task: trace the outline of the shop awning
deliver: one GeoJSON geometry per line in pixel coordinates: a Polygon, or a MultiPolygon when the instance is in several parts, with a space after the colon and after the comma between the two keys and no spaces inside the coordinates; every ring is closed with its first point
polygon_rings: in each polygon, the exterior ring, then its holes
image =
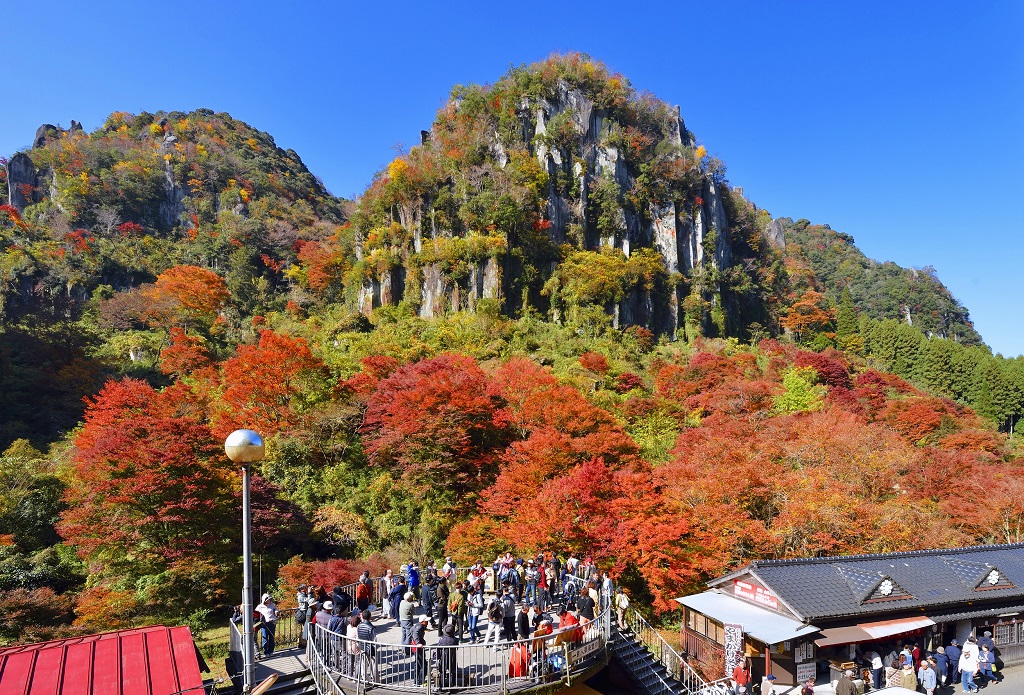
{"type": "Polygon", "coordinates": [[[680,603],[721,623],[733,623],[742,625],[744,633],[766,644],[775,644],[817,632],[818,628],[755,606],[717,591],[707,591],[702,593],[675,599],[680,603]]]}
{"type": "Polygon", "coordinates": [[[855,626],[833,628],[822,631],[822,638],[815,640],[817,647],[825,647],[840,644],[851,644],[872,641],[892,636],[903,634],[934,625],[934,621],[927,617],[919,616],[907,618],[879,621],[867,623],[860,623],[855,626]]]}

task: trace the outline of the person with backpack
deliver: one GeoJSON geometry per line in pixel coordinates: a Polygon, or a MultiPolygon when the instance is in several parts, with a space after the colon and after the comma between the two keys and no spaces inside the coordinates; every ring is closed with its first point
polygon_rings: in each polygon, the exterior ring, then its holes
{"type": "Polygon", "coordinates": [[[449,622],[449,602],[451,593],[449,588],[447,579],[442,576],[438,576],[435,586],[435,593],[438,625],[442,628],[449,622]]]}
{"type": "Polygon", "coordinates": [[[438,655],[437,660],[439,676],[439,685],[441,689],[453,689],[457,684],[458,667],[457,662],[457,651],[456,647],[459,643],[455,636],[454,624],[445,624],[442,628],[442,635],[438,643],[438,655]]]}
{"type": "Polygon", "coordinates": [[[469,595],[464,587],[462,581],[455,582],[454,590],[449,593],[447,600],[447,611],[454,626],[454,634],[461,642],[465,629],[466,619],[469,595]]]}
{"type": "Polygon", "coordinates": [[[486,613],[488,622],[488,628],[483,641],[484,646],[489,641],[492,633],[494,634],[495,650],[497,650],[503,621],[503,610],[499,597],[495,596],[488,605],[486,613]]]}

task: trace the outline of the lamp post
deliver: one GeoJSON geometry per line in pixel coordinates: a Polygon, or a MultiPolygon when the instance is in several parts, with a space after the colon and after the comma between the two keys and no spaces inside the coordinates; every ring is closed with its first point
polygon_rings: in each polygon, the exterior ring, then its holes
{"type": "Polygon", "coordinates": [[[242,429],[231,433],[225,440],[225,453],[232,462],[241,465],[243,480],[243,590],[242,603],[243,625],[243,692],[247,693],[251,691],[254,685],[255,677],[253,619],[253,607],[251,587],[252,575],[251,521],[249,464],[261,461],[264,457],[264,444],[261,436],[252,430],[242,429]]]}

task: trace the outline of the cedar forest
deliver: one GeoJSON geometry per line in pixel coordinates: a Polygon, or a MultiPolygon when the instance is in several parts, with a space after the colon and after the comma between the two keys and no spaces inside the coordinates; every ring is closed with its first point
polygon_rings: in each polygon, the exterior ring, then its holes
{"type": "Polygon", "coordinates": [[[94,132],[52,130],[25,152],[39,173],[38,185],[7,186],[12,166],[0,169],[0,580],[0,644],[152,623],[221,624],[240,591],[240,475],[223,454],[223,437],[240,426],[258,430],[268,444],[254,484],[254,544],[265,578],[287,601],[299,579],[347,582],[358,572],[451,553],[461,565],[502,552],[571,551],[601,559],[649,613],[671,619],[675,598],[752,559],[875,552],[1024,541],[1024,480],[1016,425],[1024,409],[1024,359],[993,355],[934,272],[867,260],[848,235],[804,220],[774,220],[728,185],[724,166],[686,133],[673,140],[674,110],[583,55],[569,54],[512,70],[492,86],[457,86],[422,143],[384,166],[358,201],[333,198],[292,152],[245,124],[215,112],[114,114],[94,132]],[[630,219],[646,225],[669,200],[681,218],[697,219],[715,190],[728,224],[707,234],[703,264],[673,270],[650,242],[621,249],[630,219]],[[528,126],[535,105],[571,91],[586,97],[602,120],[601,147],[617,151],[626,172],[619,180],[586,172],[579,121],[567,107],[535,134],[528,126]],[[654,309],[630,323],[617,312],[632,297],[651,307],[679,306],[670,323],[654,309]],[[442,311],[426,290],[431,272],[447,279],[442,311]],[[498,277],[487,293],[474,290],[485,266],[498,277]],[[783,229],[785,245],[768,243],[768,225],[783,229]]]}

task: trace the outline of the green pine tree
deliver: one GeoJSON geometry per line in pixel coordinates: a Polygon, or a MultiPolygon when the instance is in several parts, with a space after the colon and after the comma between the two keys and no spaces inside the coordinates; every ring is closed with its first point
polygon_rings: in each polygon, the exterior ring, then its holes
{"type": "Polygon", "coordinates": [[[848,338],[858,333],[859,327],[857,312],[848,288],[844,288],[840,298],[837,316],[837,338],[842,339],[848,338]]]}

